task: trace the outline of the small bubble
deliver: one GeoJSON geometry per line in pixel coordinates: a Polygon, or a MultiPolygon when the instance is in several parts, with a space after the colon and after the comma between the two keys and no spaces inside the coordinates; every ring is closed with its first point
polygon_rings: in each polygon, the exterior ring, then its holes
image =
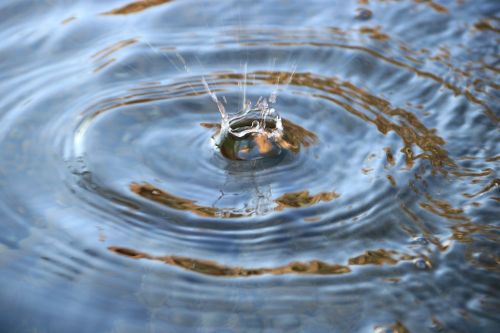
{"type": "Polygon", "coordinates": [[[418,237],[414,237],[412,241],[413,244],[423,245],[424,246],[429,244],[429,242],[427,238],[420,236],[418,237]]]}
{"type": "Polygon", "coordinates": [[[355,17],[356,19],[361,20],[369,20],[373,15],[372,11],[369,10],[364,8],[359,8],[358,10],[357,8],[357,13],[355,17]]]}
{"type": "Polygon", "coordinates": [[[430,268],[431,266],[430,262],[429,262],[423,258],[418,258],[414,260],[414,265],[419,269],[424,270],[430,268]]]}

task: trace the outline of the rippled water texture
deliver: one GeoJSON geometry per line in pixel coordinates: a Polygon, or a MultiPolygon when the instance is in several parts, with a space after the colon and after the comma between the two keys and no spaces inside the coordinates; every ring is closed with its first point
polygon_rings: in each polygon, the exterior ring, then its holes
{"type": "Polygon", "coordinates": [[[499,267],[499,140],[500,3],[496,0],[224,1],[173,0],[111,1],[85,0],[24,1],[2,0],[0,8],[0,332],[498,332],[500,328],[499,267]],[[282,118],[283,134],[274,146],[256,136],[254,146],[232,141],[218,148],[221,115],[204,81],[230,114],[241,110],[245,102],[267,98],[282,118]],[[265,158],[246,158],[252,149],[265,158]]]}

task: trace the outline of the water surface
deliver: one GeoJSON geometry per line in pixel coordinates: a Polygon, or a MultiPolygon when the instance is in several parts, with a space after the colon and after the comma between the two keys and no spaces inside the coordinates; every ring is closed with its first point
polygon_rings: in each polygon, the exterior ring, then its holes
{"type": "MultiPolygon", "coordinates": [[[[304,1],[60,0],[46,1],[4,0],[0,5],[0,326],[3,332],[494,332],[499,328],[499,183],[499,63],[500,2],[494,0],[428,1],[349,1],[317,0],[304,1]],[[260,97],[277,99],[273,106],[282,118],[284,134],[279,154],[249,161],[226,158],[213,143],[220,128],[220,113],[204,85],[205,81],[230,113],[238,112],[246,101],[257,102],[260,97]]],[[[258,149],[267,152],[266,142],[259,142],[258,149]]]]}

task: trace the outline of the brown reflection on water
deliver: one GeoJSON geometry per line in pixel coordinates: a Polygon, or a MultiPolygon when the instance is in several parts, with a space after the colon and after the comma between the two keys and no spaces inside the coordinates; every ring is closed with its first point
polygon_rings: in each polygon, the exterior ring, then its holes
{"type": "Polygon", "coordinates": [[[387,175],[386,177],[391,185],[391,186],[396,187],[397,185],[397,184],[393,176],[391,175],[387,175]]]}
{"type": "Polygon", "coordinates": [[[491,162],[500,161],[500,155],[495,155],[497,156],[494,156],[486,158],[486,162],[491,162]]]}
{"type": "MultiPolygon", "coordinates": [[[[131,191],[142,197],[173,209],[190,212],[202,217],[235,218],[239,218],[251,215],[253,211],[245,213],[236,213],[236,209],[226,208],[225,209],[198,205],[195,201],[173,195],[147,183],[138,184],[133,182],[130,186],[131,191]]],[[[334,192],[322,192],[315,195],[309,195],[309,191],[302,191],[298,192],[286,193],[273,201],[278,205],[273,209],[280,212],[286,208],[299,208],[308,207],[323,201],[330,201],[341,196],[334,192]]]]}
{"type": "Polygon", "coordinates": [[[450,240],[458,241],[466,246],[464,256],[466,261],[475,267],[485,270],[496,272],[500,272],[500,257],[495,247],[482,247],[477,245],[476,240],[488,241],[497,245],[500,241],[500,228],[494,225],[480,224],[468,222],[452,225],[451,228],[453,234],[450,240]]]}
{"type": "Polygon", "coordinates": [[[201,126],[208,129],[213,129],[220,130],[221,126],[220,123],[200,123],[200,127],[201,126]]]}
{"type": "Polygon", "coordinates": [[[381,28],[382,27],[379,26],[375,27],[362,27],[359,29],[359,33],[368,35],[370,38],[381,41],[386,41],[390,39],[390,37],[386,34],[381,32],[381,28]]]}
{"type": "MultiPolygon", "coordinates": [[[[394,132],[403,140],[404,146],[400,151],[405,155],[408,168],[412,166],[416,159],[427,159],[437,168],[441,169],[446,166],[455,167],[455,162],[450,159],[447,152],[444,148],[445,140],[437,134],[436,129],[428,129],[414,114],[403,109],[392,107],[388,101],[370,94],[362,89],[348,82],[339,80],[333,77],[323,77],[308,73],[295,73],[292,77],[291,73],[281,72],[259,71],[255,73],[257,80],[263,80],[271,84],[275,84],[289,78],[290,84],[312,88],[316,90],[312,96],[328,100],[336,104],[355,116],[374,125],[384,135],[390,132],[394,132]],[[415,156],[413,151],[413,146],[418,146],[423,152],[415,156]]],[[[225,77],[234,78],[240,75],[226,74],[225,77]]],[[[388,157],[389,163],[393,162],[392,153],[388,157]]]]}
{"type": "Polygon", "coordinates": [[[472,194],[466,193],[462,194],[466,197],[469,198],[473,198],[486,193],[490,191],[499,187],[500,187],[500,180],[499,178],[495,178],[488,184],[480,190],[477,192],[472,194]]]}
{"type": "Polygon", "coordinates": [[[482,31],[492,31],[498,33],[500,33],[500,28],[492,26],[491,20],[485,19],[483,19],[474,24],[474,26],[475,28],[482,31]]]}
{"type": "Polygon", "coordinates": [[[137,43],[139,39],[133,38],[122,40],[111,45],[93,54],[91,58],[95,61],[98,65],[94,71],[94,72],[98,72],[112,63],[117,60],[114,58],[108,58],[113,54],[126,47],[137,43]]]}
{"type": "Polygon", "coordinates": [[[431,8],[435,11],[439,13],[448,13],[448,9],[444,6],[437,3],[432,0],[414,0],[415,3],[420,3],[425,4],[431,8]]]}
{"type": "Polygon", "coordinates": [[[386,158],[389,165],[393,166],[395,165],[395,161],[393,153],[390,147],[385,147],[384,150],[386,154],[386,158]]]}
{"type": "MultiPolygon", "coordinates": [[[[383,265],[385,264],[394,265],[402,261],[415,260],[417,256],[402,254],[392,250],[388,250],[380,249],[372,251],[366,251],[365,254],[352,258],[348,260],[348,265],[331,264],[318,260],[312,260],[304,262],[295,261],[291,262],[286,265],[270,268],[247,268],[223,265],[215,261],[178,256],[157,256],[125,247],[115,246],[110,246],[107,250],[134,259],[145,259],[159,261],[169,265],[175,266],[198,273],[214,276],[223,277],[244,277],[269,274],[276,275],[292,274],[315,275],[334,275],[351,273],[350,265],[383,265]]],[[[420,256],[431,268],[430,259],[424,256],[420,256]]]]}
{"type": "Polygon", "coordinates": [[[464,215],[464,210],[461,208],[455,208],[448,202],[444,200],[434,198],[428,194],[426,194],[427,202],[420,203],[420,207],[429,212],[451,220],[463,221],[467,221],[470,219],[464,215]]]}
{"type": "Polygon", "coordinates": [[[500,242],[499,231],[500,233],[500,228],[496,226],[492,225],[487,225],[468,222],[452,225],[450,228],[453,234],[452,235],[451,240],[455,240],[459,241],[463,243],[473,243],[474,239],[474,236],[480,236],[483,238],[488,239],[496,243],[500,242]]]}
{"type": "Polygon", "coordinates": [[[308,147],[312,145],[318,141],[316,134],[286,119],[282,119],[283,131],[283,136],[278,142],[283,148],[287,149],[296,153],[299,152],[301,146],[308,147]]]}
{"type": "Polygon", "coordinates": [[[94,73],[100,72],[101,70],[105,68],[111,64],[116,61],[115,57],[104,62],[99,65],[94,69],[94,73]]]}
{"type": "Polygon", "coordinates": [[[61,24],[65,25],[77,19],[76,18],[75,16],[71,16],[67,18],[62,21],[61,24]]]}
{"type": "Polygon", "coordinates": [[[392,265],[397,263],[397,260],[391,256],[397,253],[394,251],[389,251],[382,249],[372,251],[367,251],[365,254],[349,259],[349,265],[361,265],[374,264],[379,265],[386,264],[390,264],[392,265]]]}
{"type": "Polygon", "coordinates": [[[98,60],[101,60],[122,49],[130,45],[132,45],[138,42],[138,39],[134,38],[129,38],[131,39],[127,39],[119,41],[99,51],[92,55],[92,58],[94,58],[98,60]]]}
{"type": "Polygon", "coordinates": [[[167,192],[161,190],[147,183],[143,184],[132,183],[130,186],[131,191],[142,197],[177,210],[188,211],[202,217],[214,217],[237,218],[245,215],[234,213],[228,210],[213,208],[215,207],[209,207],[197,205],[195,201],[175,196],[167,192]]]}
{"type": "Polygon", "coordinates": [[[187,270],[206,275],[221,277],[244,277],[268,274],[277,275],[292,274],[315,275],[335,275],[348,273],[351,271],[349,267],[335,264],[330,264],[317,260],[313,260],[306,262],[292,262],[287,265],[273,268],[254,268],[250,269],[241,267],[235,267],[222,265],[214,261],[209,260],[197,259],[179,256],[156,256],[124,247],[110,246],[107,250],[134,259],[148,259],[162,262],[166,264],[179,267],[187,270]]]}
{"type": "MultiPolygon", "coordinates": [[[[413,0],[414,3],[420,4],[424,4],[438,13],[439,13],[443,14],[448,13],[448,9],[444,6],[435,2],[432,0],[413,0]]],[[[397,4],[401,2],[400,0],[375,0],[382,3],[392,3],[397,4]]],[[[370,0],[358,0],[359,5],[369,5],[370,0]]]]}
{"type": "Polygon", "coordinates": [[[418,257],[406,254],[401,254],[396,251],[392,250],[379,249],[377,250],[371,250],[367,251],[363,254],[349,259],[349,265],[383,265],[385,264],[394,265],[401,261],[413,260],[418,257]]]}
{"type": "Polygon", "coordinates": [[[471,170],[464,169],[460,171],[453,171],[452,174],[458,177],[484,177],[490,175],[494,172],[494,170],[490,168],[485,168],[487,169],[484,169],[480,172],[471,171],[471,170]]]}
{"type": "Polygon", "coordinates": [[[315,195],[310,195],[308,191],[301,191],[297,192],[287,193],[281,196],[274,201],[279,205],[275,210],[280,211],[286,208],[296,208],[307,207],[313,205],[322,201],[330,201],[341,196],[335,192],[322,192],[315,195]]]}
{"type": "Polygon", "coordinates": [[[151,7],[161,5],[172,1],[174,0],[142,0],[140,1],[132,2],[122,7],[114,9],[110,11],[102,13],[105,15],[123,15],[135,13],[140,12],[147,9],[151,7]]]}

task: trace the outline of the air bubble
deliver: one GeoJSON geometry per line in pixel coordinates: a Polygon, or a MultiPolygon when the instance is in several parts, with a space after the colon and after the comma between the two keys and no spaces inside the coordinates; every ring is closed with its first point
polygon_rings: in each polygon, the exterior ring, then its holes
{"type": "Polygon", "coordinates": [[[420,237],[414,237],[412,241],[413,244],[416,244],[424,246],[428,245],[429,243],[428,239],[422,236],[418,236],[420,237]]]}
{"type": "Polygon", "coordinates": [[[423,258],[418,258],[414,260],[414,263],[415,267],[421,270],[425,270],[430,268],[432,267],[430,262],[427,260],[423,258]]]}
{"type": "Polygon", "coordinates": [[[369,20],[373,15],[372,11],[369,10],[364,8],[359,8],[358,10],[357,8],[357,13],[355,17],[356,19],[361,20],[369,20]]]}

